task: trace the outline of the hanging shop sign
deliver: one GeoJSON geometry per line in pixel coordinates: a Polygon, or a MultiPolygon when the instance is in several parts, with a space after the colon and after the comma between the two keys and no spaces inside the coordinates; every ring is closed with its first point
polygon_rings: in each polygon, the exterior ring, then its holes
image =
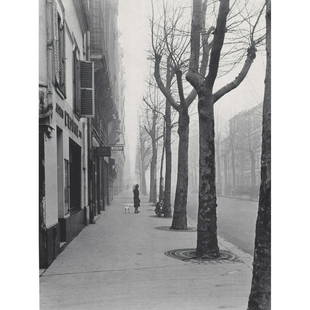
{"type": "Polygon", "coordinates": [[[95,154],[99,157],[110,157],[111,155],[111,147],[107,146],[103,146],[95,148],[95,154]]]}
{"type": "Polygon", "coordinates": [[[122,145],[114,145],[116,146],[111,146],[111,151],[114,152],[124,151],[124,146],[122,145]]]}

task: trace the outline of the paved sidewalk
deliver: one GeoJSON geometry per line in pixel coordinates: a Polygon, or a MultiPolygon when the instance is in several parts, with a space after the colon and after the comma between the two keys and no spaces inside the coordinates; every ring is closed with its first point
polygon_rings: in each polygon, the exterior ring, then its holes
{"type": "Polygon", "coordinates": [[[124,214],[124,204],[132,202],[131,192],[115,198],[114,202],[99,219],[96,224],[87,226],[66,248],[40,278],[40,298],[41,310],[52,309],[62,310],[67,309],[91,310],[96,309],[120,310],[177,309],[187,310],[206,309],[246,309],[250,287],[251,275],[251,258],[220,238],[220,248],[232,250],[244,262],[198,263],[186,262],[166,256],[164,252],[171,249],[194,248],[196,240],[196,232],[179,232],[160,230],[155,227],[171,225],[171,219],[159,218],[154,216],[154,208],[146,202],[142,203],[141,213],[134,215],[132,207],[129,214],[124,214]]]}

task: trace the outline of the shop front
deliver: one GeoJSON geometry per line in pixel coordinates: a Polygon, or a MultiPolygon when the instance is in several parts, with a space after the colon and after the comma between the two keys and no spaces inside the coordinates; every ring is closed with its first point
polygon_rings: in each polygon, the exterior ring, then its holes
{"type": "Polygon", "coordinates": [[[80,232],[87,223],[87,204],[85,204],[85,187],[83,183],[85,179],[83,175],[86,169],[83,156],[85,153],[82,148],[86,144],[82,142],[84,138],[83,131],[83,124],[77,117],[57,104],[58,113],[57,122],[57,147],[57,163],[58,199],[58,220],[60,227],[60,243],[68,243],[80,232]]]}

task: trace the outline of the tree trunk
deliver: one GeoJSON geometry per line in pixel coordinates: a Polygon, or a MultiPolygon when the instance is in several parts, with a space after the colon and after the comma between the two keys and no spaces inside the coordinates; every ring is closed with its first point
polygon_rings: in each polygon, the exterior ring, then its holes
{"type": "Polygon", "coordinates": [[[165,112],[166,120],[166,127],[165,148],[165,165],[166,163],[165,170],[165,180],[164,201],[164,205],[163,210],[165,218],[166,217],[171,217],[171,180],[172,162],[171,141],[171,107],[169,103],[166,103],[166,114],[165,112]]]}
{"type": "Polygon", "coordinates": [[[142,136],[142,132],[140,127],[139,138],[139,158],[137,155],[136,162],[137,160],[140,164],[139,163],[140,179],[140,186],[142,195],[146,195],[147,194],[146,187],[146,179],[145,175],[147,167],[145,161],[146,163],[146,155],[147,153],[145,147],[145,141],[143,137],[142,136]]]}
{"type": "Polygon", "coordinates": [[[188,154],[189,132],[189,117],[187,108],[182,108],[179,113],[179,122],[178,133],[179,137],[178,156],[178,161],[177,182],[176,189],[174,206],[173,219],[171,229],[187,229],[187,220],[186,207],[187,203],[188,181],[188,154]]]}
{"type": "Polygon", "coordinates": [[[263,108],[263,120],[262,143],[261,168],[261,182],[259,200],[259,205],[256,226],[255,249],[254,253],[253,272],[251,291],[248,304],[248,310],[266,310],[271,308],[271,7],[270,0],[266,0],[266,47],[267,61],[266,66],[265,89],[263,108]]]}
{"type": "Polygon", "coordinates": [[[199,116],[199,168],[199,205],[197,231],[197,242],[196,255],[199,257],[205,256],[214,257],[219,257],[219,252],[217,236],[217,220],[216,209],[217,205],[216,198],[215,150],[214,141],[214,113],[212,93],[205,88],[198,92],[199,96],[198,106],[199,116]]]}
{"type": "Polygon", "coordinates": [[[153,159],[151,159],[150,170],[150,179],[149,196],[149,202],[153,202],[153,189],[154,185],[153,187],[154,177],[154,164],[153,159]]]}
{"type": "Polygon", "coordinates": [[[164,197],[164,187],[163,182],[164,178],[163,177],[163,166],[165,150],[165,127],[164,130],[164,135],[163,140],[162,151],[160,167],[160,174],[159,191],[159,201],[162,201],[164,197]]]}
{"type": "Polygon", "coordinates": [[[152,147],[152,155],[150,171],[150,190],[149,201],[153,203],[156,203],[157,197],[157,147],[156,136],[157,116],[156,111],[152,110],[152,127],[150,135],[151,139],[152,147]]]}
{"type": "Polygon", "coordinates": [[[145,169],[143,166],[144,166],[144,163],[142,163],[141,176],[141,191],[142,195],[146,195],[147,193],[146,188],[146,184],[145,169]]]}
{"type": "Polygon", "coordinates": [[[152,139],[152,157],[150,171],[150,196],[149,201],[153,203],[156,203],[157,197],[157,179],[156,175],[157,171],[157,148],[155,139],[152,139]]]}
{"type": "MultiPolygon", "coordinates": [[[[165,156],[166,154],[165,160],[166,164],[165,179],[164,202],[163,209],[164,217],[171,217],[171,171],[172,171],[171,167],[172,163],[171,140],[171,125],[172,127],[171,120],[171,105],[166,97],[165,110],[165,126],[166,130],[165,135],[165,156]]],[[[171,83],[173,75],[170,68],[171,58],[169,55],[167,60],[166,83],[166,89],[171,89],[171,83]]]]}

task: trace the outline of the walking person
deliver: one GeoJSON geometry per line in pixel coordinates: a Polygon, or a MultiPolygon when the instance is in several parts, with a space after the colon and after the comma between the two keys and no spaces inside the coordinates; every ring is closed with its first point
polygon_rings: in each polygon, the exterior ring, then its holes
{"type": "Polygon", "coordinates": [[[137,183],[134,187],[133,191],[134,197],[134,209],[135,209],[134,213],[139,213],[138,209],[140,205],[139,192],[139,186],[137,183]]]}

